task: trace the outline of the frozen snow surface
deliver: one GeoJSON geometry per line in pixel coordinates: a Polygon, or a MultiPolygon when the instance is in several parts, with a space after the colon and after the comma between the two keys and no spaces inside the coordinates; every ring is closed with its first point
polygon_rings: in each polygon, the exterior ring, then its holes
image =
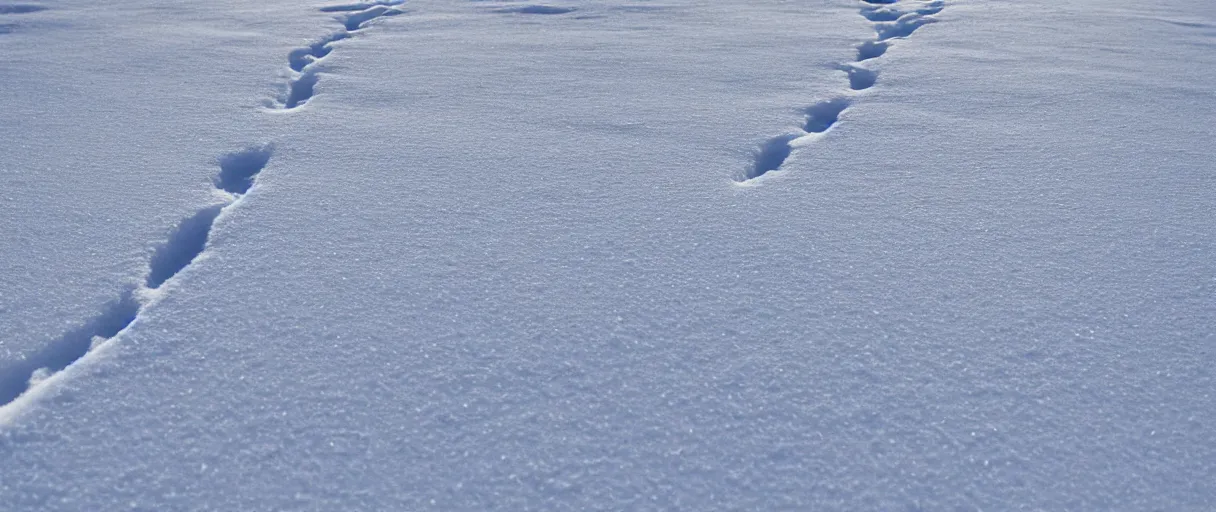
{"type": "Polygon", "coordinates": [[[418,0],[345,4],[319,1],[0,0],[0,510],[1214,510],[1216,499],[1216,4],[1187,0],[418,0]]]}

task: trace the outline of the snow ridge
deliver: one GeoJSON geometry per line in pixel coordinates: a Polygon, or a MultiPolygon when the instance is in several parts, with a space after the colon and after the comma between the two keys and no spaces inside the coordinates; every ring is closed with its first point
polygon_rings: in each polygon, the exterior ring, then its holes
{"type": "Polygon", "coordinates": [[[50,343],[40,351],[0,369],[0,419],[6,418],[3,409],[10,406],[29,389],[85,356],[95,348],[118,335],[135,322],[146,307],[153,301],[162,285],[193,263],[204,251],[215,220],[225,211],[238,205],[242,197],[256,185],[256,178],[269,162],[274,147],[267,145],[229,154],[219,159],[220,171],[214,182],[224,202],[204,207],[193,215],[179,222],[167,239],[154,253],[149,264],[149,271],[143,286],[125,289],[117,299],[103,307],[99,314],[85,322],[83,326],[66,334],[50,343]]]}
{"type": "Polygon", "coordinates": [[[849,83],[849,91],[842,95],[815,104],[804,109],[806,120],[800,129],[772,137],[760,145],[755,152],[753,163],[741,173],[736,182],[742,185],[752,184],[759,178],[771,172],[779,171],[794,152],[817,141],[840,121],[840,117],[852,104],[856,93],[869,89],[877,83],[878,73],[863,64],[884,55],[896,39],[906,38],[922,26],[936,21],[932,16],[944,10],[944,0],[932,0],[927,2],[916,0],[861,0],[860,14],[873,25],[876,34],[874,39],[863,42],[857,46],[857,57],[851,62],[837,64],[836,69],[845,73],[849,83]]]}
{"type": "Polygon", "coordinates": [[[319,78],[318,74],[321,61],[333,51],[333,43],[350,38],[355,34],[367,28],[372,21],[379,18],[399,15],[405,12],[394,7],[403,3],[406,0],[385,0],[380,1],[321,7],[319,11],[330,13],[349,13],[337,18],[342,24],[342,28],[314,42],[308,46],[296,49],[289,53],[288,58],[291,75],[283,94],[268,106],[279,110],[293,110],[305,104],[314,94],[314,90],[319,78]]]}

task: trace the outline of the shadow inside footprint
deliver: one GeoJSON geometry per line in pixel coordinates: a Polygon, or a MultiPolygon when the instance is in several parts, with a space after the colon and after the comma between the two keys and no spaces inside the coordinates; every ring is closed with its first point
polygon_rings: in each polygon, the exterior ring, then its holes
{"type": "Polygon", "coordinates": [[[907,37],[924,25],[935,22],[935,18],[927,18],[918,14],[906,14],[895,21],[875,24],[875,30],[879,41],[883,41],[895,38],[900,38],[907,37]]]}
{"type": "Polygon", "coordinates": [[[542,5],[528,5],[526,6],[513,7],[497,9],[493,12],[500,13],[513,13],[524,14],[547,15],[565,14],[577,10],[573,8],[558,7],[542,5]]]}
{"type": "Polygon", "coordinates": [[[225,205],[220,204],[204,208],[192,216],[181,221],[169,238],[154,254],[150,263],[150,272],[146,281],[147,288],[157,289],[169,279],[191,264],[196,257],[204,251],[213,224],[225,205]]]}
{"type": "Polygon", "coordinates": [[[289,84],[289,95],[284,103],[284,109],[294,109],[306,103],[314,94],[314,90],[319,78],[316,73],[307,72],[289,84]]]}
{"type": "Polygon", "coordinates": [[[374,7],[383,6],[393,6],[403,4],[404,0],[394,0],[390,1],[368,2],[330,6],[320,7],[319,12],[342,12],[363,11],[374,7]]]}
{"type": "Polygon", "coordinates": [[[916,10],[915,13],[922,15],[930,15],[937,14],[943,11],[945,6],[944,2],[939,0],[930,3],[926,6],[916,10]]]}
{"type": "Polygon", "coordinates": [[[303,71],[305,67],[330,54],[333,49],[331,43],[349,38],[351,34],[344,32],[340,32],[327,37],[307,47],[297,49],[290,52],[288,58],[290,68],[294,71],[299,72],[303,71]]]}
{"type": "Polygon", "coordinates": [[[790,142],[798,136],[791,134],[784,134],[770,139],[761,145],[754,154],[755,159],[752,166],[747,170],[742,181],[753,179],[780,168],[789,157],[792,152],[790,142]]]}
{"type": "Polygon", "coordinates": [[[252,187],[257,176],[265,167],[269,161],[273,150],[271,145],[249,149],[226,155],[219,160],[220,172],[215,179],[215,184],[217,188],[233,194],[244,194],[252,187]]]}
{"type": "Polygon", "coordinates": [[[847,73],[850,83],[850,88],[856,91],[865,90],[875,85],[878,75],[875,71],[852,65],[842,65],[837,68],[847,73]]]}
{"type": "Polygon", "coordinates": [[[844,98],[837,98],[820,102],[806,109],[807,116],[807,120],[804,126],[804,130],[809,133],[821,133],[825,132],[838,122],[840,114],[849,107],[850,101],[844,98]]]}
{"type": "Polygon", "coordinates": [[[21,14],[25,14],[47,10],[48,8],[43,6],[27,4],[0,4],[0,15],[21,14]]]}
{"type": "Polygon", "coordinates": [[[902,14],[901,12],[886,8],[867,8],[861,10],[861,15],[868,20],[874,22],[884,22],[897,20],[902,14]]]}
{"type": "Polygon", "coordinates": [[[364,28],[367,23],[375,19],[382,17],[389,17],[404,14],[403,11],[382,6],[378,6],[370,9],[352,14],[345,18],[344,23],[345,30],[353,32],[364,28]]]}
{"type": "Polygon", "coordinates": [[[867,41],[857,46],[857,52],[858,52],[856,61],[859,62],[879,57],[885,54],[890,45],[886,42],[876,41],[867,41]]]}

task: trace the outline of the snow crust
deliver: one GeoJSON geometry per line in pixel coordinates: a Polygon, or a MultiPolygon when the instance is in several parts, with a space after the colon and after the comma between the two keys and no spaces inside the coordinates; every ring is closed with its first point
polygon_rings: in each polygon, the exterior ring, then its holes
{"type": "Polygon", "coordinates": [[[1056,510],[1208,510],[1216,503],[1213,358],[1216,320],[1216,187],[1211,142],[1216,139],[1216,11],[1183,1],[935,2],[632,0],[525,2],[415,0],[396,5],[278,2],[123,2],[40,2],[41,10],[0,7],[0,201],[0,382],[33,375],[29,362],[129,292],[138,316],[62,372],[35,372],[42,382],[0,409],[0,508],[19,510],[1056,510]],[[210,209],[201,251],[158,280],[155,261],[183,223],[210,209]],[[223,167],[261,151],[261,166],[223,167]]]}

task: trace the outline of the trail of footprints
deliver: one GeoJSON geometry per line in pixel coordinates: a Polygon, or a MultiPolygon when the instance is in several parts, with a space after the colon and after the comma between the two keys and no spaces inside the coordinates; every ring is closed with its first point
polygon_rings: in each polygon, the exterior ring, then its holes
{"type": "MultiPolygon", "coordinates": [[[[239,207],[244,197],[257,186],[257,178],[270,161],[274,150],[273,145],[266,144],[227,154],[217,160],[219,171],[212,182],[225,201],[204,208],[179,222],[150,258],[148,272],[142,284],[126,289],[95,316],[76,329],[47,344],[43,349],[20,360],[0,366],[0,425],[9,417],[8,410],[40,382],[66,368],[132,325],[154,301],[165,284],[192,264],[205,250],[216,219],[229,209],[239,207]]],[[[383,0],[321,8],[321,12],[338,13],[342,28],[308,46],[289,52],[288,63],[292,75],[283,94],[269,107],[290,111],[302,106],[313,96],[321,61],[334,50],[332,44],[363,30],[375,19],[404,13],[397,7],[405,0],[383,0]]],[[[0,14],[18,14],[37,11],[36,7],[20,4],[0,4],[0,14]]]]}
{"type": "Polygon", "coordinates": [[[0,372],[0,404],[10,403],[27,390],[30,385],[66,367],[84,356],[95,346],[115,336],[134,322],[148,304],[155,291],[188,266],[204,251],[214,222],[225,210],[238,206],[242,197],[254,187],[258,175],[269,161],[273,148],[268,145],[226,155],[218,160],[220,170],[214,180],[215,188],[224,192],[225,202],[206,207],[178,223],[166,241],[157,248],[150,259],[149,271],[142,285],[124,290],[117,299],[104,307],[101,313],[79,328],[66,334],[48,345],[41,351],[0,372]]]}
{"type": "Polygon", "coordinates": [[[860,14],[874,25],[875,37],[858,45],[854,61],[839,64],[836,68],[845,74],[849,84],[849,93],[817,103],[805,109],[806,119],[800,130],[775,136],[764,142],[756,151],[753,163],[741,173],[736,182],[747,184],[768,173],[780,170],[795,150],[812,143],[838,123],[841,115],[851,106],[855,94],[873,87],[878,82],[878,73],[866,67],[866,62],[884,55],[897,39],[906,38],[922,26],[936,21],[932,16],[942,11],[944,7],[944,0],[861,0],[860,14]]]}
{"type": "MultiPolygon", "coordinates": [[[[206,207],[178,223],[167,239],[151,256],[147,277],[141,285],[124,290],[118,297],[80,327],[51,342],[42,350],[0,369],[0,421],[7,417],[3,412],[38,383],[86,356],[95,348],[120,334],[137,320],[165,284],[188,267],[204,252],[216,219],[229,209],[239,207],[244,197],[257,186],[257,178],[273,156],[273,145],[266,144],[225,155],[217,160],[219,171],[213,183],[226,199],[222,203],[206,207]]],[[[405,13],[398,8],[405,0],[381,0],[321,8],[321,12],[340,13],[341,29],[289,54],[288,63],[291,75],[282,95],[268,106],[275,109],[291,111],[301,107],[313,97],[322,61],[334,51],[334,44],[366,29],[373,20],[405,13]]],[[[926,2],[913,0],[863,0],[861,15],[874,24],[876,38],[858,45],[856,60],[837,67],[846,74],[852,91],[862,91],[876,84],[878,73],[863,66],[866,61],[882,56],[896,39],[907,37],[920,27],[935,20],[930,17],[942,10],[943,0],[926,2]],[[907,9],[901,6],[916,2],[915,8],[907,9]]],[[[806,120],[800,131],[776,136],[761,144],[753,164],[739,181],[747,182],[781,168],[801,139],[825,133],[834,126],[853,101],[851,96],[843,95],[806,107],[806,120]]],[[[0,4],[0,14],[23,14],[43,9],[29,4],[0,4]]]]}
{"type": "Polygon", "coordinates": [[[367,28],[372,21],[382,17],[396,16],[405,13],[394,6],[402,4],[405,0],[385,0],[378,2],[371,2],[325,7],[321,8],[321,12],[346,13],[341,19],[342,28],[308,46],[294,50],[288,54],[288,62],[292,75],[287,85],[285,93],[271,106],[287,110],[295,109],[303,105],[312,97],[319,78],[320,62],[333,51],[333,43],[350,38],[355,34],[367,28]]]}

